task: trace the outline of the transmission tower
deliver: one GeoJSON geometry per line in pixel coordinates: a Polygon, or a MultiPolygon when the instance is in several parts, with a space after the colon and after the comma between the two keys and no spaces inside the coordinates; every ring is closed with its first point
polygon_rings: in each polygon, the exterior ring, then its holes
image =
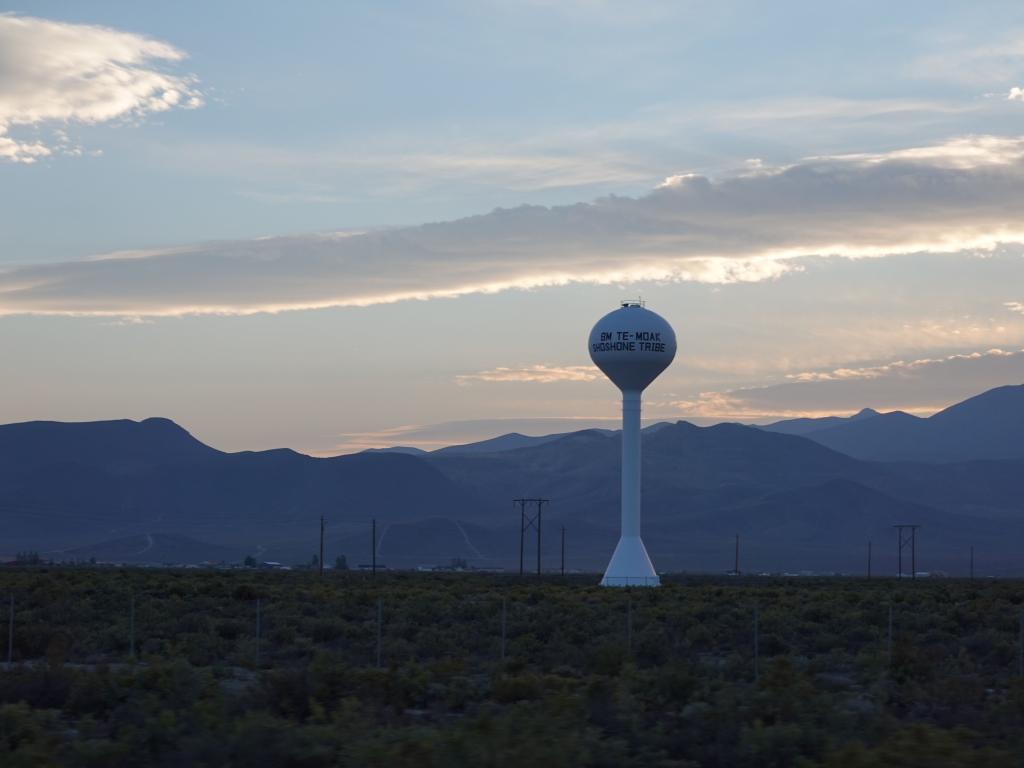
{"type": "Polygon", "coordinates": [[[916,579],[916,530],[921,526],[916,524],[900,524],[892,526],[897,529],[898,539],[898,559],[897,578],[903,578],[903,550],[909,547],[911,554],[911,578],[916,579]]]}
{"type": "Polygon", "coordinates": [[[520,536],[519,559],[519,572],[521,576],[524,572],[524,551],[526,530],[534,527],[536,531],[537,557],[536,568],[537,575],[541,574],[541,542],[543,505],[549,503],[549,499],[539,498],[519,498],[513,500],[513,507],[518,506],[520,513],[520,536]],[[532,514],[527,510],[532,506],[536,511],[532,514]]]}

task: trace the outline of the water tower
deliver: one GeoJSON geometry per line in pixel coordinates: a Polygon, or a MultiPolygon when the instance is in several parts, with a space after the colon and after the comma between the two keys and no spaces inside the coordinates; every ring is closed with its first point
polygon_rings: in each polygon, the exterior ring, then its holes
{"type": "Polygon", "coordinates": [[[619,541],[601,582],[602,586],[657,586],[660,582],[641,538],[640,524],[641,502],[641,393],[673,361],[676,350],[676,341],[673,329],[661,316],[645,308],[641,301],[623,301],[620,307],[601,318],[590,333],[589,344],[591,358],[597,366],[622,392],[621,532],[619,541]]]}

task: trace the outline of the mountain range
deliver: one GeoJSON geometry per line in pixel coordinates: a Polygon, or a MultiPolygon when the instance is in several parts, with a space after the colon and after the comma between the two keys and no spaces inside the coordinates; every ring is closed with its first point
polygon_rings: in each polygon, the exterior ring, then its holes
{"type": "MultiPolygon", "coordinates": [[[[316,459],[290,450],[226,453],[205,445],[168,419],[83,423],[31,422],[0,426],[0,554],[32,550],[54,560],[96,559],[109,562],[184,563],[208,560],[239,561],[247,555],[290,563],[307,562],[318,549],[319,517],[327,519],[327,560],[343,553],[352,566],[371,560],[371,519],[378,522],[377,560],[393,568],[443,563],[458,557],[480,567],[518,568],[521,523],[512,498],[546,497],[541,545],[544,569],[558,568],[562,527],[565,531],[568,569],[601,570],[618,536],[620,435],[604,429],[535,437],[513,434],[430,452],[401,449],[316,459]]],[[[732,568],[735,536],[740,536],[741,571],[864,572],[868,542],[873,542],[875,573],[895,572],[897,523],[918,524],[918,569],[963,574],[973,545],[980,573],[1024,575],[1024,559],[1017,544],[1024,532],[1024,386],[1004,386],[979,395],[926,418],[865,410],[852,417],[789,420],[769,425],[659,423],[643,430],[644,536],[659,570],[722,571],[732,568]]],[[[533,569],[537,543],[531,530],[526,540],[526,568],[533,569]]]]}
{"type": "Polygon", "coordinates": [[[879,461],[909,461],[950,462],[980,459],[1008,459],[1024,457],[1024,406],[1024,385],[1011,385],[993,389],[942,410],[927,418],[922,418],[900,411],[881,413],[867,408],[850,418],[799,419],[779,422],[765,427],[769,431],[805,436],[825,446],[857,458],[879,461]]]}

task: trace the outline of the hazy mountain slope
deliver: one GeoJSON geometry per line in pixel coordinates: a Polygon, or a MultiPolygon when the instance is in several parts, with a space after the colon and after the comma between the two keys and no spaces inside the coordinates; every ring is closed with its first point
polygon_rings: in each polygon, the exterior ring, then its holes
{"type": "Polygon", "coordinates": [[[828,447],[857,458],[879,461],[922,461],[947,462],[986,459],[1024,459],[1024,384],[995,388],[924,419],[900,412],[881,414],[872,418],[854,421],[807,433],[808,437],[828,447]]]}
{"type": "Polygon", "coordinates": [[[951,463],[902,463],[887,466],[889,471],[877,475],[871,482],[872,486],[894,497],[957,513],[995,519],[1024,518],[1024,460],[1006,460],[1002,461],[975,461],[951,463]]]}
{"type": "Polygon", "coordinates": [[[381,448],[374,448],[366,449],[363,453],[401,453],[413,455],[422,455],[428,452],[417,447],[407,446],[391,446],[393,447],[381,448]]]}
{"type": "MultiPolygon", "coordinates": [[[[540,436],[529,436],[518,433],[508,433],[503,435],[485,440],[467,444],[454,445],[438,449],[431,452],[434,456],[448,456],[458,454],[494,453],[535,447],[564,438],[574,433],[557,433],[540,436]]],[[[643,428],[643,433],[652,434],[665,426],[669,426],[669,422],[658,422],[643,428]]],[[[596,429],[585,430],[608,436],[614,436],[618,430],[596,429]]]]}
{"type": "Polygon", "coordinates": [[[399,454],[361,454],[319,460],[287,450],[227,454],[205,447],[171,424],[147,422],[105,422],[71,425],[71,431],[49,423],[14,425],[17,429],[0,428],[3,457],[0,462],[0,513],[5,523],[3,548],[55,549],[144,534],[160,533],[191,536],[208,543],[250,548],[294,535],[293,530],[313,530],[321,514],[341,525],[368,524],[371,517],[384,515],[393,520],[458,513],[471,517],[477,507],[473,498],[420,458],[399,454]]]}
{"type": "Polygon", "coordinates": [[[467,444],[453,445],[430,452],[434,455],[442,455],[492,453],[529,447],[535,447],[563,437],[563,433],[540,436],[528,436],[513,432],[485,440],[467,444]]]}
{"type": "MultiPolygon", "coordinates": [[[[762,496],[768,490],[803,486],[845,476],[866,480],[883,473],[884,469],[860,462],[802,438],[770,433],[734,423],[702,428],[680,421],[643,434],[643,481],[645,518],[681,520],[762,496]]],[[[586,429],[535,447],[484,455],[432,455],[429,461],[452,480],[472,491],[496,521],[507,520],[516,514],[510,503],[515,497],[541,497],[550,499],[549,515],[610,530],[618,529],[621,443],[619,434],[586,429]]]]}
{"type": "Polygon", "coordinates": [[[865,408],[850,417],[842,417],[832,416],[817,418],[799,418],[784,420],[765,425],[755,425],[762,429],[783,434],[804,435],[826,428],[874,417],[881,414],[870,408],[865,408]]]}
{"type": "Polygon", "coordinates": [[[940,436],[948,450],[948,454],[958,460],[1024,458],[1024,384],[996,388],[954,405],[935,414],[927,420],[930,438],[935,439],[940,436]]]}
{"type": "Polygon", "coordinates": [[[139,422],[125,420],[71,423],[40,421],[0,425],[0,476],[13,471],[22,471],[43,465],[47,466],[68,462],[97,468],[112,473],[129,472],[160,464],[201,461],[223,454],[197,440],[174,422],[161,418],[152,418],[139,422]]]}
{"type": "Polygon", "coordinates": [[[922,425],[925,420],[901,411],[893,411],[865,420],[825,428],[807,433],[805,437],[831,449],[862,460],[888,461],[909,460],[932,460],[935,448],[927,448],[922,445],[924,438],[922,425]],[[930,454],[925,458],[924,453],[930,454]]]}
{"type": "Polygon", "coordinates": [[[543,497],[551,500],[555,514],[564,515],[582,508],[595,508],[607,514],[618,507],[619,465],[619,438],[596,430],[583,430],[534,447],[489,454],[433,454],[427,460],[446,476],[472,492],[479,498],[493,520],[509,519],[513,514],[512,499],[519,497],[543,497]]]}
{"type": "Polygon", "coordinates": [[[812,484],[832,477],[860,475],[873,471],[861,463],[800,437],[772,433],[739,424],[720,424],[708,427],[698,427],[686,422],[679,422],[656,432],[644,441],[645,470],[649,462],[651,472],[684,479],[688,485],[707,488],[733,484],[775,487],[812,484]]]}

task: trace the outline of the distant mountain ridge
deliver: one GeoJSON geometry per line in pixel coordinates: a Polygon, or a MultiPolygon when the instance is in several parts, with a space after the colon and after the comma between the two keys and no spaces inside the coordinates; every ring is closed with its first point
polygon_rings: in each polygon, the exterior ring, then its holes
{"type": "Polygon", "coordinates": [[[858,421],[880,415],[878,411],[870,408],[865,408],[850,417],[839,417],[833,416],[814,418],[799,418],[784,420],[761,426],[765,430],[784,434],[799,435],[807,435],[831,427],[837,426],[854,421],[858,421]]]}
{"type": "MultiPolygon", "coordinates": [[[[371,520],[377,520],[378,561],[397,568],[440,563],[459,557],[482,566],[518,567],[519,520],[512,498],[547,497],[543,554],[549,566],[557,561],[557,528],[567,527],[569,568],[601,569],[614,546],[618,531],[620,434],[606,430],[586,430],[534,438],[521,435],[432,452],[368,452],[320,460],[288,450],[227,453],[208,447],[168,419],[83,423],[31,422],[0,427],[0,554],[34,549],[50,556],[129,562],[194,562],[252,556],[291,563],[307,562],[318,549],[319,516],[328,520],[327,560],[344,553],[351,565],[369,561],[371,520]]],[[[1017,543],[1024,535],[1024,451],[1020,447],[1024,386],[994,389],[925,419],[898,413],[862,412],[859,417],[757,427],[729,424],[699,427],[684,421],[654,425],[643,432],[644,529],[648,547],[659,569],[724,570],[730,566],[733,536],[741,534],[747,569],[859,571],[867,541],[884,542],[894,523],[919,523],[919,561],[925,569],[962,570],[969,541],[997,572],[1024,574],[1017,543]]],[[[879,573],[892,566],[884,546],[875,564],[879,573]]]]}
{"type": "Polygon", "coordinates": [[[860,459],[883,461],[907,461],[950,462],[982,459],[989,460],[1024,458],[1024,385],[1009,385],[990,390],[949,407],[927,418],[921,418],[899,411],[858,418],[860,414],[843,421],[817,420],[804,420],[777,423],[763,428],[778,432],[799,428],[801,434],[825,446],[860,459]],[[812,428],[808,421],[817,421],[821,428],[812,428]]]}
{"type": "MultiPolygon", "coordinates": [[[[397,447],[380,449],[369,449],[373,451],[392,451],[422,454],[429,453],[435,456],[461,454],[493,453],[534,447],[563,438],[574,433],[556,433],[539,436],[529,436],[516,432],[512,432],[495,437],[475,442],[448,446],[429,451],[401,446],[397,447]]],[[[667,426],[667,422],[659,422],[643,428],[642,432],[651,433],[667,426]]],[[[607,435],[615,435],[617,430],[595,428],[594,431],[607,435]]]]}
{"type": "Polygon", "coordinates": [[[139,422],[126,419],[94,422],[65,422],[39,421],[0,425],[0,473],[11,467],[30,466],[41,461],[51,463],[70,461],[115,471],[159,463],[202,460],[222,453],[197,440],[183,428],[166,418],[149,418],[139,422]]]}
{"type": "Polygon", "coordinates": [[[414,456],[398,454],[358,454],[327,459],[312,458],[287,449],[253,452],[226,453],[207,447],[167,419],[66,424],[38,422],[0,426],[0,517],[5,525],[0,543],[9,553],[21,549],[66,550],[108,540],[114,541],[154,533],[188,537],[206,543],[260,551],[277,543],[304,536],[317,525],[320,514],[333,519],[339,535],[351,526],[351,519],[367,520],[383,508],[391,520],[441,515],[455,508],[471,512],[476,502],[434,468],[414,456]]]}

